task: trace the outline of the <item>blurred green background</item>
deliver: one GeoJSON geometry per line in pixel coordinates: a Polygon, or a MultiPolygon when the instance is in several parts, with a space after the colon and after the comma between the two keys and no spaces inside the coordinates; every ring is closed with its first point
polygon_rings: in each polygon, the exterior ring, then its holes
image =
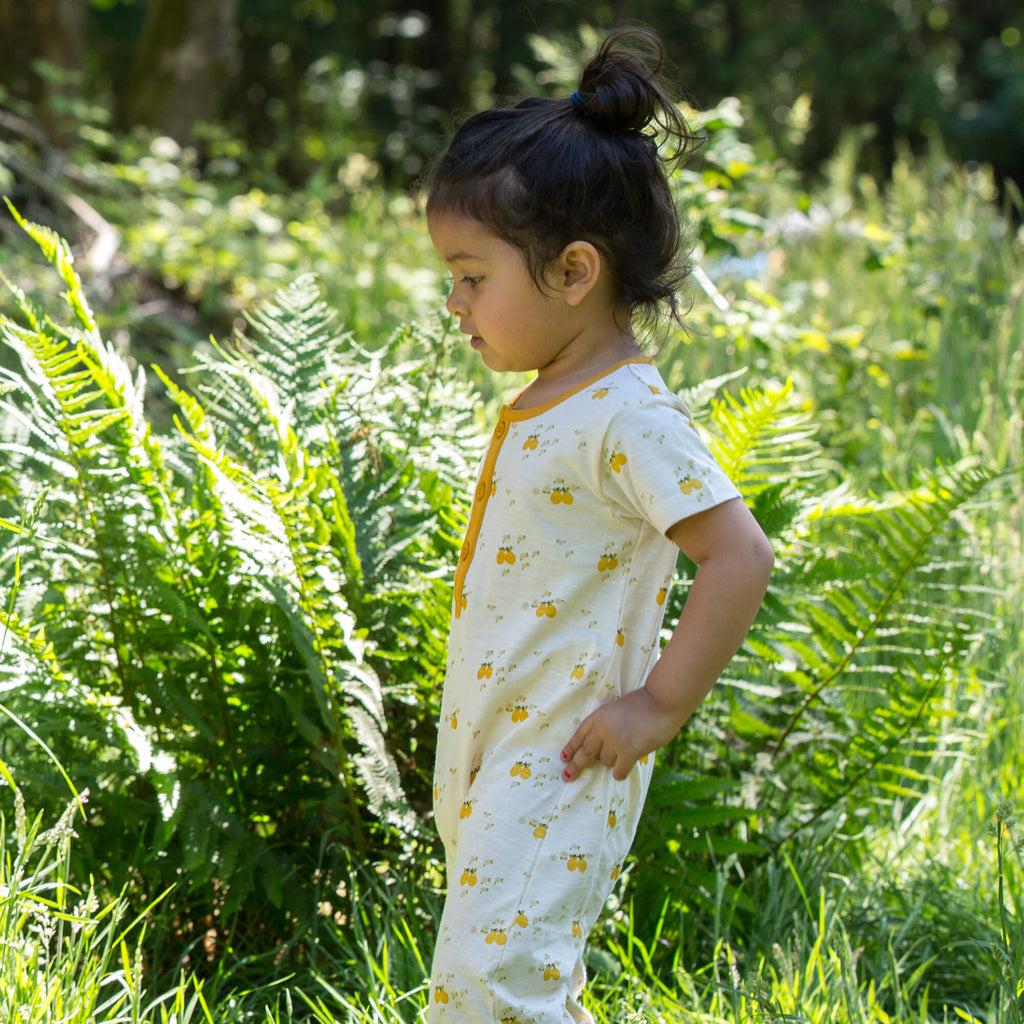
{"type": "MultiPolygon", "coordinates": [[[[581,59],[608,28],[636,20],[654,26],[666,43],[674,82],[686,103],[706,112],[732,100],[746,149],[725,173],[756,163],[765,182],[784,167],[788,187],[810,193],[830,178],[838,159],[850,182],[863,175],[884,184],[900,159],[940,152],[953,163],[983,168],[1012,213],[1014,198],[1006,183],[1024,177],[1024,15],[1018,0],[860,0],[838,3],[821,0],[651,0],[583,5],[556,0],[542,5],[449,0],[397,8],[315,0],[0,0],[0,188],[26,216],[56,228],[82,256],[84,278],[123,350],[130,344],[138,361],[177,365],[198,340],[232,333],[246,308],[304,271],[314,271],[346,324],[362,338],[384,340],[401,322],[437,314],[441,279],[413,201],[417,183],[461,114],[525,94],[564,95],[574,87],[581,59]]],[[[0,209],[0,266],[27,291],[41,286],[31,251],[5,211],[0,209]]]]}
{"type": "Polygon", "coordinates": [[[334,172],[355,152],[371,158],[391,185],[411,179],[434,150],[450,114],[529,89],[546,70],[530,39],[577,38],[581,25],[600,30],[635,19],[650,24],[663,36],[683,86],[696,106],[711,106],[728,94],[748,102],[756,128],[811,172],[827,157],[846,128],[869,123],[875,132],[869,158],[879,170],[890,164],[900,137],[919,145],[932,133],[941,133],[959,159],[992,162],[998,177],[1019,175],[1024,157],[1024,24],[1017,0],[860,0],[838,3],[821,0],[640,0],[581,4],[560,0],[539,4],[444,0],[401,6],[318,0],[5,0],[0,5],[0,83],[8,100],[26,99],[56,139],[66,130],[70,100],[102,104],[120,129],[142,126],[198,147],[203,159],[215,159],[217,134],[226,132],[244,145],[235,155],[254,172],[276,175],[295,186],[334,172]]]}

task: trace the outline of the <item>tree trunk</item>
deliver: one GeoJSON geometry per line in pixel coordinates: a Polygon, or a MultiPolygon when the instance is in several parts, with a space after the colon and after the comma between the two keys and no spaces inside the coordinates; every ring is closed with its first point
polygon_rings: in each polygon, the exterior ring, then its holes
{"type": "Polygon", "coordinates": [[[181,142],[187,141],[195,125],[214,114],[225,87],[237,73],[240,63],[237,23],[238,0],[150,0],[145,22],[122,101],[120,120],[123,126],[143,125],[163,133],[181,142]]]}
{"type": "Polygon", "coordinates": [[[0,83],[15,96],[26,99],[31,103],[36,120],[56,142],[64,133],[63,116],[54,99],[74,95],[78,89],[77,75],[80,71],[84,46],[87,0],[0,0],[0,83]],[[39,72],[39,61],[49,64],[56,73],[39,72]]]}
{"type": "Polygon", "coordinates": [[[450,112],[464,110],[468,104],[473,71],[471,49],[471,20],[473,4],[466,4],[451,0],[423,0],[416,7],[426,14],[430,22],[429,30],[420,42],[421,67],[435,69],[441,77],[434,98],[441,108],[450,112]]]}

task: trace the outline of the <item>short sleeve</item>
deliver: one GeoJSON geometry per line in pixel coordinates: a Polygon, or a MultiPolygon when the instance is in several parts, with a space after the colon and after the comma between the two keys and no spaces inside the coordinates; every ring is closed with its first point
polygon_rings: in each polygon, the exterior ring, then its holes
{"type": "Polygon", "coordinates": [[[680,520],[740,496],[740,492],[720,467],[699,434],[694,420],[683,402],[672,394],[663,394],[643,403],[620,408],[608,424],[602,448],[601,486],[604,500],[624,514],[643,518],[664,534],[680,520]]]}

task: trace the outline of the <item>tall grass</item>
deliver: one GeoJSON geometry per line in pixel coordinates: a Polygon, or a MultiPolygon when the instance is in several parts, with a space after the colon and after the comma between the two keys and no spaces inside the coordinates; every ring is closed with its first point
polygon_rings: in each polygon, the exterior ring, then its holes
{"type": "Polygon", "coordinates": [[[104,899],[91,884],[82,890],[70,881],[69,856],[76,820],[84,820],[87,793],[74,798],[56,824],[44,829],[41,814],[30,820],[21,793],[4,765],[0,769],[12,800],[13,822],[0,812],[0,1019],[21,1024],[92,1024],[101,1020],[110,1024],[136,1024],[145,1014],[143,931],[138,920],[127,920],[127,904],[122,898],[104,899]]]}
{"type": "MultiPolygon", "coordinates": [[[[144,919],[126,922],[123,900],[103,901],[92,888],[81,892],[68,879],[68,853],[85,800],[71,801],[64,816],[48,830],[27,816],[21,794],[8,776],[14,827],[0,814],[0,837],[5,853],[0,872],[0,1019],[34,1024],[58,1020],[78,1024],[223,1024],[230,1022],[345,1024],[412,1024],[421,1019],[429,996],[427,973],[433,926],[440,909],[439,875],[387,877],[369,867],[352,867],[352,886],[336,903],[320,939],[315,965],[298,986],[283,978],[276,991],[222,993],[208,999],[202,983],[188,977],[158,998],[147,994],[144,919]]],[[[827,887],[820,884],[833,861],[816,870],[809,855],[799,863],[784,857],[770,872],[763,911],[780,922],[772,946],[753,961],[739,954],[724,935],[715,934],[715,959],[694,969],[676,959],[668,973],[656,964],[665,916],[676,911],[668,899],[661,919],[638,933],[633,905],[612,903],[588,958],[592,981],[585,1002],[598,1024],[738,1024],[779,1021],[923,1024],[961,1020],[987,1024],[1019,1024],[1024,944],[1020,898],[1010,893],[1011,861],[1020,853],[1013,818],[1004,806],[988,839],[991,855],[999,857],[1001,911],[991,940],[961,939],[956,950],[963,957],[975,954],[992,970],[992,991],[957,1007],[936,1001],[925,980],[928,958],[900,943],[900,933],[892,931],[882,955],[888,970],[879,978],[867,961],[878,952],[865,949],[860,915],[868,905],[853,881],[827,887]]]]}

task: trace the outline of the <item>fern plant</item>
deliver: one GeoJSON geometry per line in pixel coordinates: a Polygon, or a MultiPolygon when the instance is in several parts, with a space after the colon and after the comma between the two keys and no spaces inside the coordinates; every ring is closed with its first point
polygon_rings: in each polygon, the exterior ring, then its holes
{"type": "MultiPolygon", "coordinates": [[[[101,340],[65,243],[46,229],[20,221],[64,280],[71,323],[58,325],[14,289],[24,321],[0,321],[0,337],[18,357],[20,369],[2,371],[6,502],[0,510],[0,527],[13,542],[0,548],[5,702],[93,797],[90,826],[76,848],[77,859],[135,898],[174,886],[162,907],[168,944],[156,957],[169,967],[191,942],[191,962],[220,962],[291,945],[303,957],[322,894],[342,884],[348,856],[398,861],[430,840],[418,826],[429,799],[430,752],[425,753],[446,626],[446,575],[458,528],[454,484],[464,480],[478,445],[469,423],[473,399],[447,366],[444,335],[423,335],[430,357],[403,365],[394,354],[411,346],[408,331],[372,357],[338,329],[309,278],[300,280],[254,317],[252,335],[212,349],[192,371],[193,390],[164,376],[167,393],[179,408],[177,433],[158,437],[146,416],[146,380],[101,340]]],[[[59,800],[53,767],[13,724],[0,728],[1,753],[14,759],[35,800],[59,800]]]]}
{"type": "MultiPolygon", "coordinates": [[[[655,778],[636,846],[637,860],[646,866],[633,880],[634,900],[657,915],[667,883],[678,886],[683,906],[704,909],[728,935],[730,919],[748,921],[759,912],[750,873],[793,839],[803,841],[838,827],[851,836],[905,813],[969,746],[966,695],[981,682],[975,652],[982,637],[1000,629],[991,597],[978,582],[982,543],[973,533],[974,511],[991,496],[1001,474],[972,457],[924,473],[884,495],[856,495],[821,449],[805,406],[789,384],[711,400],[712,446],[776,545],[776,566],[766,604],[740,652],[693,725],[668,751],[655,778]]],[[[701,931],[678,920],[672,937],[688,948],[687,962],[704,962],[714,951],[699,946],[701,931]]],[[[669,617],[678,614],[686,588],[676,588],[669,617]]]]}

